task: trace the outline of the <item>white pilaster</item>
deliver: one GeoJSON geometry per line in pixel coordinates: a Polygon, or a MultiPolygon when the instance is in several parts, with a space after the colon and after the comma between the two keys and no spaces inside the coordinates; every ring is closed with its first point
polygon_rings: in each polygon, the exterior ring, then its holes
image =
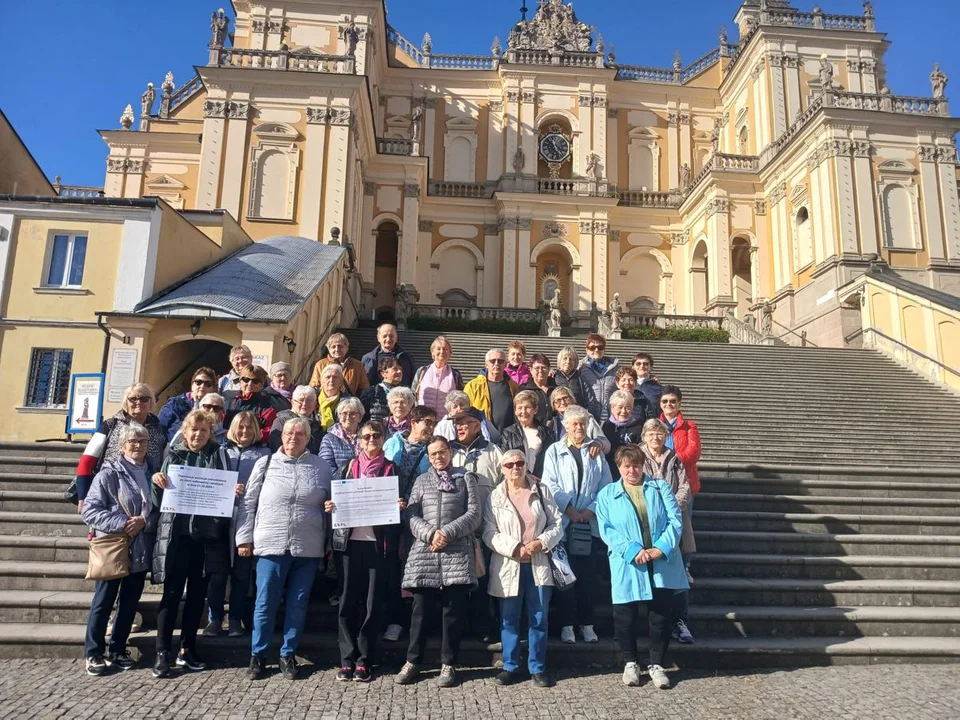
{"type": "Polygon", "coordinates": [[[516,307],[517,297],[516,287],[517,269],[517,220],[514,218],[505,220],[503,234],[502,279],[502,307],[516,307]]]}
{"type": "Polygon", "coordinates": [[[239,219],[241,215],[241,196],[246,156],[249,104],[243,103],[237,117],[232,117],[226,121],[227,138],[225,148],[223,182],[221,207],[226,210],[235,218],[239,219]]]}
{"type": "Polygon", "coordinates": [[[953,162],[942,162],[938,165],[943,203],[945,242],[948,260],[960,261],[960,202],[954,166],[953,162]]]}
{"type": "Polygon", "coordinates": [[[796,57],[787,57],[784,69],[787,84],[788,106],[788,126],[792,124],[800,113],[801,109],[800,70],[800,58],[796,57]]]}
{"type": "Polygon", "coordinates": [[[505,160],[508,171],[512,173],[514,170],[513,164],[519,144],[520,109],[519,100],[519,91],[507,91],[507,99],[505,102],[505,117],[506,155],[505,160]]]}
{"type": "Polygon", "coordinates": [[[819,205],[823,216],[822,257],[818,258],[816,262],[821,262],[840,253],[837,234],[837,209],[834,200],[835,195],[833,187],[833,179],[829,162],[823,162],[820,166],[820,188],[819,205]]]}
{"type": "MultiPolygon", "coordinates": [[[[347,124],[335,124],[330,126],[327,135],[326,162],[325,180],[323,190],[323,210],[320,238],[329,237],[329,230],[335,226],[342,229],[347,188],[348,162],[350,135],[350,130],[347,124]]],[[[404,202],[405,212],[404,221],[406,224],[406,211],[407,203],[404,202]]]]}
{"type": "Polygon", "coordinates": [[[226,120],[222,117],[211,117],[205,117],[202,135],[201,155],[196,204],[198,209],[205,210],[217,209],[219,205],[219,195],[222,172],[222,159],[225,136],[226,120]]]}
{"type": "Polygon", "coordinates": [[[931,260],[943,260],[946,256],[939,195],[937,168],[932,152],[930,155],[921,154],[920,171],[922,209],[921,223],[925,230],[928,251],[931,260]]]}
{"type": "Polygon", "coordinates": [[[427,156],[429,169],[433,179],[442,179],[438,174],[440,169],[436,167],[435,158],[436,114],[436,102],[428,102],[424,115],[425,121],[424,132],[423,147],[420,154],[427,156]]]}
{"type": "Polygon", "coordinates": [[[419,231],[419,186],[414,184],[405,184],[403,190],[404,194],[402,236],[400,240],[400,256],[398,264],[398,283],[416,284],[416,259],[419,231]]]}
{"type": "Polygon", "coordinates": [[[879,254],[879,246],[877,230],[877,219],[871,161],[869,157],[869,146],[857,143],[854,149],[854,171],[856,187],[858,214],[858,224],[861,251],[864,255],[879,254]]]}
{"type": "Polygon", "coordinates": [[[607,160],[607,100],[606,96],[594,96],[593,119],[594,126],[593,139],[593,150],[600,156],[604,171],[609,180],[609,166],[607,160]]]}
{"type": "Polygon", "coordinates": [[[681,166],[685,163],[689,165],[693,173],[696,173],[692,150],[691,127],[691,120],[689,112],[689,107],[681,104],[680,113],[680,124],[679,128],[680,144],[680,156],[679,161],[681,166]]]}
{"type": "Polygon", "coordinates": [[[6,290],[8,283],[8,272],[12,266],[11,259],[12,256],[11,249],[13,242],[13,227],[15,220],[15,216],[11,213],[0,213],[0,307],[5,305],[6,290]]]}
{"type": "Polygon", "coordinates": [[[600,308],[606,308],[610,297],[607,292],[610,282],[608,271],[609,264],[608,255],[608,226],[606,220],[594,221],[594,233],[593,238],[594,256],[593,281],[594,293],[593,298],[600,308]]]}
{"type": "Polygon", "coordinates": [[[501,267],[500,247],[501,241],[498,227],[495,223],[485,225],[484,234],[484,302],[489,306],[499,306],[503,304],[500,298],[500,285],[502,278],[501,274],[495,271],[501,267]]]}
{"type": "MultiPolygon", "coordinates": [[[[304,152],[304,163],[302,175],[302,182],[300,235],[315,240],[322,240],[326,235],[321,229],[321,201],[324,189],[324,162],[327,137],[327,126],[318,122],[308,122],[306,129],[306,142],[304,152]]],[[[371,195],[370,199],[370,218],[372,221],[373,204],[371,195]]],[[[368,282],[373,282],[372,274],[368,279],[365,272],[361,271],[368,282]]],[[[364,206],[366,213],[367,197],[364,206]]],[[[363,237],[369,237],[369,233],[363,237]]]]}
{"type": "Polygon", "coordinates": [[[679,158],[680,150],[680,123],[679,112],[670,111],[668,118],[668,188],[672,189],[680,187],[679,170],[681,163],[679,158]]]}
{"type": "Polygon", "coordinates": [[[732,298],[732,285],[729,231],[729,207],[719,210],[708,219],[708,236],[712,246],[708,254],[710,295],[708,303],[718,297],[732,298]]]}
{"type": "Polygon", "coordinates": [[[607,165],[607,177],[610,182],[619,185],[619,133],[618,110],[612,109],[607,112],[608,121],[607,128],[607,148],[608,150],[606,159],[607,165]]]}
{"type": "Polygon", "coordinates": [[[791,265],[791,260],[793,256],[791,231],[786,202],[782,200],[774,206],[775,212],[775,223],[774,238],[775,260],[777,273],[775,292],[792,283],[792,277],[794,270],[791,265]]]}
{"type": "Polygon", "coordinates": [[[774,122],[774,138],[778,137],[784,133],[788,127],[787,120],[783,70],[783,55],[773,54],[769,56],[771,64],[772,97],[774,122]]]}
{"type": "Polygon", "coordinates": [[[836,155],[835,161],[837,183],[838,215],[840,222],[840,249],[843,254],[858,254],[859,250],[857,234],[855,197],[853,175],[853,164],[847,143],[845,153],[836,155]]]}
{"type": "Polygon", "coordinates": [[[590,216],[581,216],[580,224],[579,249],[581,259],[579,296],[577,306],[577,310],[581,312],[590,312],[591,301],[595,301],[593,281],[594,265],[594,249],[593,222],[590,216]]]}
{"type": "Polygon", "coordinates": [[[374,187],[372,182],[365,182],[363,192],[361,238],[357,251],[360,273],[365,283],[374,283],[376,234],[372,226],[374,205],[374,187]]]}
{"type": "Polygon", "coordinates": [[[521,218],[519,224],[517,249],[518,301],[517,306],[521,308],[536,308],[536,269],[531,267],[530,261],[531,251],[531,220],[527,218],[521,218]]]}
{"type": "Polygon", "coordinates": [[[488,146],[486,180],[491,181],[497,181],[504,172],[504,146],[503,123],[503,103],[500,101],[490,102],[488,114],[488,146]]]}
{"type": "Polygon", "coordinates": [[[593,151],[592,144],[593,140],[592,111],[590,104],[591,98],[588,90],[581,88],[579,112],[580,130],[579,141],[576,154],[573,160],[574,164],[573,171],[575,175],[583,173],[587,165],[587,156],[593,151]]]}
{"type": "MultiPolygon", "coordinates": [[[[821,163],[810,168],[811,186],[808,193],[810,200],[810,214],[813,225],[813,257],[815,265],[826,258],[825,251],[825,209],[821,204],[821,163]]],[[[796,213],[797,208],[793,207],[793,212],[796,213]]],[[[805,263],[801,259],[801,266],[805,263]]],[[[794,268],[795,272],[801,268],[794,268]]],[[[803,258],[802,251],[799,257],[803,258]]]]}
{"type": "Polygon", "coordinates": [[[524,173],[530,175],[536,175],[538,159],[537,146],[537,130],[534,126],[536,113],[536,91],[532,81],[524,83],[521,92],[520,119],[521,135],[521,141],[525,159],[524,173]]]}
{"type": "Polygon", "coordinates": [[[756,302],[762,294],[760,286],[760,272],[759,261],[760,255],[758,247],[752,246],[749,252],[750,258],[751,280],[751,302],[756,302]]]}
{"type": "Polygon", "coordinates": [[[756,147],[758,154],[770,141],[769,119],[770,115],[770,93],[768,75],[765,64],[761,60],[755,68],[752,75],[755,79],[754,90],[754,127],[753,131],[757,138],[756,147]]]}

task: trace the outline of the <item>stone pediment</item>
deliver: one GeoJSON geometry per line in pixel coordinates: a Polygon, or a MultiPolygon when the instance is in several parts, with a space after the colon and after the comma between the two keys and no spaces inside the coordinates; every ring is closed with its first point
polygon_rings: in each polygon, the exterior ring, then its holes
{"type": "Polygon", "coordinates": [[[898,174],[903,175],[912,174],[915,172],[915,168],[910,164],[901,160],[888,160],[878,165],[878,172],[886,174],[898,174]]]}
{"type": "Polygon", "coordinates": [[[148,180],[147,180],[145,184],[148,188],[168,191],[181,190],[185,188],[184,184],[169,175],[161,175],[148,180]]]}
{"type": "Polygon", "coordinates": [[[508,38],[508,48],[512,50],[521,49],[531,49],[582,52],[590,52],[593,41],[593,28],[577,19],[572,4],[566,5],[560,0],[542,0],[539,8],[531,20],[520,21],[513,29],[508,38]]]}
{"type": "Polygon", "coordinates": [[[477,120],[469,117],[455,117],[447,120],[446,127],[449,130],[472,131],[477,129],[477,120]]]}
{"type": "Polygon", "coordinates": [[[285,123],[275,122],[266,122],[255,126],[253,130],[254,134],[262,138],[278,138],[290,140],[295,140],[300,137],[297,130],[291,126],[285,123]]]}
{"type": "Polygon", "coordinates": [[[801,183],[795,187],[791,195],[791,203],[796,204],[803,201],[806,197],[807,193],[807,188],[806,184],[801,183]]]}
{"type": "Polygon", "coordinates": [[[658,135],[647,127],[634,127],[629,130],[628,135],[631,139],[644,139],[648,140],[657,139],[658,135]]]}

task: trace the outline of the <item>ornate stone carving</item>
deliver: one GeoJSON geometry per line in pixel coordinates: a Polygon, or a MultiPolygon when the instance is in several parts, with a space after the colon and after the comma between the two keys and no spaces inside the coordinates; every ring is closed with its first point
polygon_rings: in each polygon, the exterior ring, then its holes
{"type": "Polygon", "coordinates": [[[499,36],[495,36],[491,45],[491,54],[495,57],[500,57],[503,51],[502,43],[499,36]]]}
{"type": "Polygon", "coordinates": [[[755,82],[765,69],[765,64],[763,58],[760,58],[750,72],[751,77],[755,82]]]}
{"type": "Polygon", "coordinates": [[[581,220],[579,224],[580,235],[591,234],[593,231],[593,222],[589,220],[581,220]]]}
{"type": "Polygon", "coordinates": [[[934,69],[930,76],[930,80],[932,88],[933,97],[938,99],[945,98],[945,91],[948,81],[948,77],[940,68],[939,63],[934,65],[934,69]]]}
{"type": "Polygon", "coordinates": [[[108,157],[107,162],[107,172],[112,173],[122,173],[126,171],[127,163],[125,158],[108,157]]]}
{"type": "Polygon", "coordinates": [[[215,48],[222,48],[226,39],[229,25],[229,18],[226,16],[223,8],[212,14],[210,27],[211,31],[211,36],[210,47],[215,48]]]}
{"type": "Polygon", "coordinates": [[[566,238],[569,232],[566,225],[555,221],[549,221],[543,224],[543,234],[545,238],[551,237],[566,238]]]}
{"type": "Polygon", "coordinates": [[[221,100],[209,100],[209,99],[204,102],[204,116],[210,118],[223,118],[226,110],[226,102],[221,100]]]}
{"type": "Polygon", "coordinates": [[[800,58],[796,56],[788,56],[784,56],[784,67],[791,69],[798,69],[800,66],[800,58]]]}
{"type": "Polygon", "coordinates": [[[686,162],[681,166],[680,173],[680,189],[685,190],[692,184],[692,171],[690,165],[686,162]]]}
{"type": "Polygon", "coordinates": [[[786,182],[782,182],[773,188],[767,198],[770,205],[772,206],[777,204],[786,197],[787,191],[787,187],[786,182]]]}
{"type": "Polygon", "coordinates": [[[282,34],[283,28],[283,20],[272,20],[267,23],[267,34],[282,34]]]}
{"type": "Polygon", "coordinates": [[[236,102],[232,101],[226,104],[226,117],[229,119],[248,119],[250,115],[251,105],[249,102],[236,102]]]}
{"type": "Polygon", "coordinates": [[[595,220],[592,224],[592,230],[593,234],[598,235],[606,235],[609,229],[609,225],[608,221],[604,220],[595,220]]]}
{"type": "Polygon", "coordinates": [[[607,108],[607,97],[600,95],[595,95],[592,99],[592,106],[598,108],[607,108]]]}
{"type": "Polygon", "coordinates": [[[512,102],[514,103],[519,102],[520,96],[520,92],[517,90],[506,90],[506,96],[507,102],[512,102]]]}
{"type": "Polygon", "coordinates": [[[591,97],[588,95],[580,95],[578,98],[578,103],[580,107],[589,107],[591,104],[591,97]]]}
{"type": "Polygon", "coordinates": [[[591,177],[598,182],[603,179],[603,164],[601,156],[597,152],[592,152],[587,155],[585,173],[589,177],[591,177]]]}
{"type": "Polygon", "coordinates": [[[499,235],[500,227],[498,223],[486,223],[483,227],[485,236],[495,236],[499,235]]]}
{"type": "Polygon", "coordinates": [[[532,229],[532,218],[519,218],[517,222],[517,226],[519,230],[524,230],[528,231],[532,229]]]}
{"type": "Polygon", "coordinates": [[[514,217],[514,218],[507,217],[505,218],[500,218],[498,222],[498,226],[499,230],[516,230],[518,227],[518,219],[514,217]]]}
{"type": "Polygon", "coordinates": [[[266,25],[265,21],[262,19],[254,19],[251,24],[252,32],[255,33],[260,34],[264,33],[266,25]]]}
{"type": "Polygon", "coordinates": [[[783,66],[784,55],[777,53],[772,53],[768,56],[771,66],[778,68],[783,66]]]}
{"type": "Polygon", "coordinates": [[[766,216],[767,212],[766,202],[761,199],[754,201],[754,212],[756,216],[766,216]]]}
{"type": "Polygon", "coordinates": [[[562,318],[562,306],[560,289],[556,288],[553,295],[548,304],[549,311],[549,315],[547,324],[548,328],[548,333],[552,338],[553,336],[560,337],[562,318]]]}
{"type": "Polygon", "coordinates": [[[956,147],[952,146],[943,145],[937,147],[937,154],[936,158],[938,163],[953,164],[957,164],[957,152],[956,147]]]}
{"type": "Polygon", "coordinates": [[[144,169],[144,161],[136,159],[134,160],[128,160],[126,164],[126,172],[133,174],[142,174],[144,169]]]}
{"type": "Polygon", "coordinates": [[[341,108],[323,107],[321,108],[307,107],[307,122],[311,124],[342,125],[350,126],[353,122],[353,112],[348,108],[341,108]]]}
{"type": "Polygon", "coordinates": [[[854,157],[858,157],[867,158],[871,157],[873,149],[872,145],[869,141],[861,140],[851,141],[851,152],[854,157]]]}
{"type": "Polygon", "coordinates": [[[404,184],[404,197],[409,198],[419,198],[420,192],[420,186],[417,184],[404,184]]]}
{"type": "Polygon", "coordinates": [[[618,119],[619,115],[619,108],[608,108],[607,115],[608,119],[618,119]]]}
{"type": "Polygon", "coordinates": [[[423,36],[421,43],[421,49],[423,53],[427,55],[431,54],[432,50],[432,38],[428,31],[423,36]]]}
{"type": "Polygon", "coordinates": [[[525,162],[525,155],[522,148],[518,147],[513,157],[512,166],[515,174],[519,175],[523,173],[525,162]]]}
{"type": "Polygon", "coordinates": [[[491,112],[498,113],[502,113],[504,108],[504,103],[500,100],[494,100],[489,102],[489,108],[491,112]]]}
{"type": "Polygon", "coordinates": [[[579,52],[590,52],[593,38],[592,28],[578,20],[572,6],[563,4],[562,0],[543,0],[532,20],[521,20],[510,33],[507,44],[509,50],[522,49],[559,50],[579,52]]]}
{"type": "Polygon", "coordinates": [[[433,223],[431,220],[423,219],[418,220],[418,230],[421,232],[432,232],[433,227],[433,223]]]}
{"type": "Polygon", "coordinates": [[[622,230],[609,230],[608,235],[610,242],[620,242],[622,235],[622,230]]]}
{"type": "Polygon", "coordinates": [[[686,244],[689,240],[689,235],[688,231],[684,230],[685,231],[670,233],[670,242],[671,246],[681,246],[686,244]]]}
{"type": "Polygon", "coordinates": [[[918,146],[918,154],[921,162],[935,162],[937,155],[937,147],[932,145],[924,145],[922,144],[918,146]]]}
{"type": "Polygon", "coordinates": [[[537,96],[536,92],[532,91],[523,91],[521,94],[520,99],[522,103],[537,104],[537,96]]]}
{"type": "Polygon", "coordinates": [[[706,216],[709,218],[716,214],[721,213],[725,214],[729,212],[730,206],[729,200],[725,198],[716,198],[708,203],[706,207],[706,216]]]}
{"type": "Polygon", "coordinates": [[[820,59],[819,80],[821,87],[821,91],[824,92],[834,87],[834,67],[825,54],[823,54],[820,59]]]}
{"type": "Polygon", "coordinates": [[[363,194],[366,196],[373,196],[375,193],[375,182],[371,181],[363,181],[363,194]]]}
{"type": "Polygon", "coordinates": [[[344,40],[346,47],[346,56],[355,56],[357,47],[361,38],[360,31],[352,19],[349,24],[340,27],[340,32],[341,36],[344,40]]]}
{"type": "Polygon", "coordinates": [[[147,90],[141,95],[141,119],[151,115],[154,101],[155,101],[156,93],[152,82],[147,84],[147,90]]]}

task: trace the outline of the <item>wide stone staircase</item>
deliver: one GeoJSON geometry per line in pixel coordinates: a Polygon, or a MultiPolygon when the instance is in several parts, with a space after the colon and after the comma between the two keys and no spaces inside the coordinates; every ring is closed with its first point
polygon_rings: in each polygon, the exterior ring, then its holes
{"type": "MultiPolygon", "coordinates": [[[[699,551],[694,560],[690,621],[696,644],[671,647],[672,658],[680,667],[791,666],[848,662],[931,662],[960,660],[960,399],[870,351],[623,341],[609,343],[608,352],[628,362],[640,349],[653,353],[660,380],[682,386],[685,413],[699,424],[703,438],[702,485],[693,516],[699,551]]],[[[83,579],[86,565],[85,526],[59,493],[71,478],[82,445],[46,444],[0,446],[0,657],[81,656],[83,633],[93,585],[83,579]]],[[[315,592],[301,654],[318,662],[337,662],[335,614],[323,592],[315,592]]],[[[598,645],[551,646],[552,665],[614,664],[606,588],[599,592],[598,645]]],[[[454,362],[469,380],[481,366],[484,351],[504,346],[509,337],[450,333],[454,362]]],[[[201,638],[201,650],[223,662],[241,662],[249,652],[249,637],[238,640],[201,638]]],[[[145,630],[130,642],[151,658],[158,593],[149,584],[141,603],[145,630]]],[[[425,364],[434,333],[403,332],[400,343],[425,364]]],[[[497,654],[478,642],[464,642],[464,663],[491,664],[497,654]]],[[[530,351],[546,352],[552,360],[571,339],[524,338],[530,351]]],[[[373,331],[347,330],[357,357],[375,344],[373,331]]],[[[401,661],[405,642],[385,646],[384,662],[401,661]]]]}

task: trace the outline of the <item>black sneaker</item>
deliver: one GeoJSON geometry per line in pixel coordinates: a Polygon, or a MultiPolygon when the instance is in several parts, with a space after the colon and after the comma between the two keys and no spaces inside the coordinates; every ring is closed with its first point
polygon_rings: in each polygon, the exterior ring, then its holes
{"type": "Polygon", "coordinates": [[[262,656],[256,655],[252,655],[247,672],[248,679],[253,680],[257,680],[261,679],[265,672],[265,667],[262,656]]]}
{"type": "Polygon", "coordinates": [[[128,651],[125,650],[121,653],[110,652],[105,661],[107,666],[116,668],[121,671],[125,671],[135,667],[137,664],[128,651]]]}
{"type": "Polygon", "coordinates": [[[217,637],[222,631],[222,626],[223,622],[222,619],[211,620],[202,631],[202,635],[206,637],[217,637]]]}
{"type": "Polygon", "coordinates": [[[497,685],[504,686],[508,686],[517,683],[522,679],[519,673],[505,670],[498,673],[494,680],[497,685]]]}
{"type": "Polygon", "coordinates": [[[285,657],[281,656],[279,665],[281,673],[284,677],[290,680],[296,679],[299,669],[296,660],[294,656],[285,657]]]}
{"type": "Polygon", "coordinates": [[[155,678],[167,678],[170,674],[170,666],[167,652],[157,652],[152,672],[155,678]]]}
{"type": "Polygon", "coordinates": [[[336,680],[343,682],[352,681],[354,677],[354,668],[351,666],[345,666],[347,665],[341,667],[336,676],[336,680]]]}
{"type": "Polygon", "coordinates": [[[103,656],[98,655],[86,657],[85,664],[85,668],[88,675],[95,676],[102,676],[107,670],[107,665],[103,656]]]}
{"type": "Polygon", "coordinates": [[[359,682],[370,682],[373,678],[372,672],[367,666],[357,666],[354,673],[353,680],[359,682]]]}
{"type": "Polygon", "coordinates": [[[550,676],[545,673],[537,673],[532,675],[532,682],[538,687],[545,688],[554,687],[554,682],[550,676]]]}
{"type": "Polygon", "coordinates": [[[191,671],[201,671],[206,669],[207,665],[197,657],[194,651],[186,648],[182,648],[179,653],[176,659],[176,664],[178,667],[185,668],[191,671]]]}

